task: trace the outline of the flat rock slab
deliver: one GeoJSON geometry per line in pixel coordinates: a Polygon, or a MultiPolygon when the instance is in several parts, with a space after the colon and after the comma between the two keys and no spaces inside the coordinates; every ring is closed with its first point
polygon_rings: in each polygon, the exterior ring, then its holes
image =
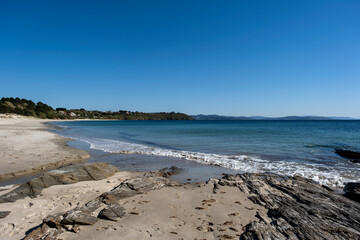
{"type": "Polygon", "coordinates": [[[81,225],[92,225],[96,223],[98,219],[95,217],[85,213],[81,211],[71,210],[64,215],[64,219],[61,222],[61,224],[66,225],[76,225],[74,224],[81,225]]]}
{"type": "Polygon", "coordinates": [[[167,179],[168,178],[160,177],[148,176],[148,173],[143,176],[130,179],[123,182],[118,186],[112,190],[101,195],[102,201],[108,204],[115,202],[121,199],[126,198],[133,196],[137,194],[142,194],[149,191],[157,189],[174,184],[171,180],[167,179]]]}
{"type": "Polygon", "coordinates": [[[27,197],[36,197],[36,195],[40,194],[43,189],[53,185],[57,185],[70,184],[82,181],[98,180],[106,178],[114,175],[118,170],[117,168],[107,163],[101,162],[97,162],[95,163],[88,163],[78,167],[74,168],[68,168],[60,169],[49,171],[43,174],[39,177],[33,179],[15,189],[9,193],[0,196],[0,203],[9,202],[13,202],[19,199],[27,197]]]}
{"type": "Polygon", "coordinates": [[[267,221],[259,215],[259,221],[255,221],[247,225],[244,232],[241,235],[240,239],[360,239],[360,204],[333,192],[329,188],[325,188],[314,181],[299,177],[288,177],[271,174],[241,174],[237,175],[225,175],[217,184],[237,187],[241,191],[248,194],[251,201],[268,209],[267,216],[272,221],[267,221]]]}

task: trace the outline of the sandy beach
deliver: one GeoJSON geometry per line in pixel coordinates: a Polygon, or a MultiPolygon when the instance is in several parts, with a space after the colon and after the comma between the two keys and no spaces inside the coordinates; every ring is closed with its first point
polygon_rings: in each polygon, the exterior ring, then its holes
{"type": "MultiPolygon", "coordinates": [[[[255,205],[246,199],[246,195],[241,195],[233,188],[225,188],[222,194],[217,195],[213,193],[211,184],[204,187],[195,184],[180,186],[165,188],[149,192],[146,196],[139,195],[120,201],[132,214],[128,214],[122,222],[102,221],[93,226],[76,234],[68,232],[61,235],[61,239],[98,239],[106,236],[106,239],[118,239],[117,231],[121,231],[122,236],[128,239],[147,239],[151,236],[157,239],[196,239],[213,239],[228,230],[234,237],[242,227],[254,220],[257,211],[265,211],[265,209],[255,205]],[[245,216],[230,223],[225,223],[230,219],[240,215],[245,216]],[[233,208],[233,203],[240,200],[245,203],[233,208]],[[210,200],[203,209],[202,200],[210,200]]],[[[8,179],[50,168],[55,168],[65,164],[85,159],[89,156],[86,152],[65,146],[66,142],[70,140],[49,132],[44,120],[13,116],[7,117],[0,118],[1,155],[0,172],[2,180],[8,179]]],[[[0,211],[11,211],[10,215],[0,220],[1,239],[22,239],[28,230],[40,224],[46,216],[70,210],[75,206],[84,204],[99,195],[112,189],[126,179],[140,175],[140,173],[122,171],[109,178],[97,181],[90,181],[80,182],[68,185],[55,185],[42,190],[41,195],[33,199],[28,197],[12,202],[0,204],[0,211]]],[[[15,189],[18,185],[1,186],[1,194],[5,194],[15,189]]]]}
{"type": "MultiPolygon", "coordinates": [[[[62,168],[49,171],[37,178],[21,185],[8,185],[0,187],[0,239],[32,239],[164,239],[288,239],[321,239],[321,235],[328,239],[355,239],[360,236],[360,207],[358,203],[333,192],[333,190],[306,179],[298,177],[291,178],[274,175],[249,174],[241,175],[225,175],[220,179],[210,179],[205,182],[200,182],[180,184],[167,178],[173,174],[178,174],[179,169],[173,168],[148,173],[121,171],[106,163],[89,163],[75,169],[62,168]]],[[[65,146],[68,140],[48,131],[44,120],[13,117],[0,119],[1,159],[0,167],[2,179],[29,173],[47,168],[53,168],[75,161],[84,160],[89,155],[85,152],[65,146]]]]}
{"type": "Polygon", "coordinates": [[[72,139],[62,137],[48,131],[50,127],[44,123],[52,121],[25,117],[14,115],[1,115],[0,118],[0,168],[0,182],[6,180],[25,175],[31,174],[48,169],[55,168],[70,163],[83,161],[89,157],[88,153],[84,151],[68,147],[65,143],[72,139]]]}

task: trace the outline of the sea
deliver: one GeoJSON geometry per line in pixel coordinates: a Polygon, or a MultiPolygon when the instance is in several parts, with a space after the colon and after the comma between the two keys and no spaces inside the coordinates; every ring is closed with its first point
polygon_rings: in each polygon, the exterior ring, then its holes
{"type": "Polygon", "coordinates": [[[57,134],[75,139],[69,145],[86,150],[92,155],[90,161],[104,161],[113,164],[122,170],[145,171],[157,170],[163,167],[177,166],[185,169],[181,180],[206,180],[212,177],[217,177],[224,173],[260,173],[269,172],[282,175],[306,177],[322,184],[339,188],[343,187],[346,182],[355,181],[360,181],[360,165],[337,155],[334,151],[339,148],[355,151],[360,151],[360,121],[352,120],[312,121],[279,121],[265,120],[243,121],[109,121],[77,121],[55,122],[57,134]]]}

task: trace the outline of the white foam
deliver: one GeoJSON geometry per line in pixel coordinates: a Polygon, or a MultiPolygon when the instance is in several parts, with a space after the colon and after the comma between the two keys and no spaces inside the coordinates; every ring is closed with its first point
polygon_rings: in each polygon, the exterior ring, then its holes
{"type": "Polygon", "coordinates": [[[283,175],[294,176],[296,175],[311,179],[322,184],[337,187],[343,187],[346,182],[353,181],[359,181],[358,175],[350,171],[341,171],[335,168],[326,166],[326,171],[320,169],[324,169],[324,165],[314,164],[305,164],[293,162],[277,161],[271,161],[252,156],[242,155],[227,155],[206,153],[185,151],[157,148],[139,144],[109,139],[89,138],[76,138],[76,139],[90,144],[90,148],[104,151],[110,153],[133,154],[152,155],[179,158],[194,161],[205,164],[222,166],[223,167],[252,173],[265,172],[271,172],[283,175]]]}

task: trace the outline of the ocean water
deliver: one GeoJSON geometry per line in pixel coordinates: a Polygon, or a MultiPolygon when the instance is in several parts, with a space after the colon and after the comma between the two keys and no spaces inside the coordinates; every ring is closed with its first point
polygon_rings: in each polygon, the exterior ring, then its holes
{"type": "MultiPolygon", "coordinates": [[[[360,121],[74,121],[72,122],[55,122],[61,128],[56,132],[60,134],[88,144],[90,148],[112,154],[112,158],[124,159],[124,154],[134,154],[144,156],[170,157],[179,161],[193,161],[203,164],[220,166],[233,172],[271,172],[279,174],[292,176],[297,175],[312,179],[322,184],[341,188],[347,181],[360,181],[360,164],[356,164],[335,154],[334,149],[339,148],[360,151],[360,121]]],[[[131,164],[131,161],[127,160],[127,164],[131,164]]]]}

